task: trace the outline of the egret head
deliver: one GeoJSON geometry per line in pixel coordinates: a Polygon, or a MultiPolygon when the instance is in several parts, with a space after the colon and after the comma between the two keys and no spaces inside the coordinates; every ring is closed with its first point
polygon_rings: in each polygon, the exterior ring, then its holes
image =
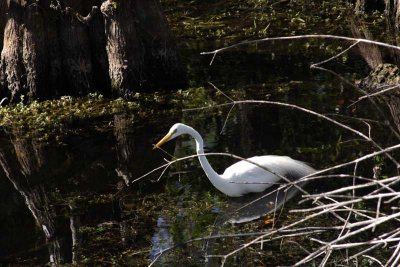
{"type": "Polygon", "coordinates": [[[154,144],[154,148],[158,148],[165,143],[183,134],[187,133],[187,131],[189,127],[181,123],[177,123],[172,126],[167,134],[155,145],[154,144]]]}

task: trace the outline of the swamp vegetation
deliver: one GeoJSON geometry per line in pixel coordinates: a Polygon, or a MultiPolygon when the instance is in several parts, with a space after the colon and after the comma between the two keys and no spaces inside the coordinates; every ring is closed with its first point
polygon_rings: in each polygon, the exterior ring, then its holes
{"type": "MultiPolygon", "coordinates": [[[[368,38],[394,44],[396,34],[380,6],[368,6],[357,20],[352,19],[355,6],[348,1],[263,1],[259,0],[205,1],[162,0],[161,4],[175,38],[181,61],[185,67],[188,87],[173,91],[139,92],[130,94],[128,99],[110,99],[98,92],[79,97],[65,96],[45,101],[27,100],[28,96],[20,95],[20,102],[0,107],[0,197],[0,232],[0,266],[36,266],[40,265],[93,266],[289,266],[397,266],[399,259],[399,206],[398,167],[399,119],[397,94],[379,94],[382,89],[392,93],[397,84],[397,52],[374,46],[355,46],[348,50],[350,43],[332,39],[305,39],[294,41],[274,41],[238,46],[213,56],[199,54],[244,41],[267,37],[312,34],[327,34],[368,38]],[[165,146],[165,151],[152,150],[152,146],[174,122],[183,122],[197,128],[206,140],[206,152],[225,152],[244,157],[269,154],[286,155],[309,163],[318,170],[328,170],[309,180],[303,192],[275,212],[265,214],[267,209],[273,209],[274,195],[261,208],[248,205],[250,199],[231,199],[221,194],[209,183],[195,157],[168,164],[172,161],[195,153],[192,141],[184,137],[165,146]],[[242,216],[257,216],[257,220],[239,224],[226,223],[242,216]],[[330,59],[319,69],[311,69],[310,65],[330,59]],[[147,174],[166,163],[168,168],[147,174]],[[365,93],[377,94],[369,99],[365,93]],[[249,104],[240,101],[255,100],[249,104]]],[[[235,160],[229,157],[208,155],[211,165],[220,173],[235,160]]]]}

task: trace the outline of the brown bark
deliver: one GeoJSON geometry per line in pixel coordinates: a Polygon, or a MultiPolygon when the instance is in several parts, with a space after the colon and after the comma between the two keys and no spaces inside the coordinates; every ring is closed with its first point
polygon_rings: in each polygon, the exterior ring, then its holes
{"type": "Polygon", "coordinates": [[[131,92],[130,87],[139,87],[144,80],[143,75],[143,54],[136,27],[135,18],[132,14],[133,1],[124,1],[116,2],[109,0],[103,3],[100,10],[105,18],[105,29],[107,40],[107,51],[109,62],[109,72],[112,89],[115,91],[119,91],[125,96],[131,92]]]}
{"type": "Polygon", "coordinates": [[[0,37],[5,36],[0,43],[1,54],[0,63],[0,97],[8,96],[13,101],[19,101],[21,95],[27,96],[31,99],[45,99],[65,95],[85,95],[89,92],[96,91],[107,95],[111,93],[120,96],[129,96],[134,92],[152,89],[182,87],[185,83],[183,70],[179,62],[174,42],[158,0],[145,1],[111,0],[103,2],[100,13],[100,0],[75,1],[71,0],[0,0],[0,37]]]}
{"type": "Polygon", "coordinates": [[[22,83],[21,79],[24,73],[22,67],[22,52],[20,48],[21,42],[20,20],[17,12],[9,12],[9,18],[5,26],[4,35],[4,40],[3,47],[0,59],[0,81],[2,85],[2,93],[7,88],[8,92],[12,99],[18,92],[22,87],[22,83]]]}
{"type": "Polygon", "coordinates": [[[22,57],[23,67],[26,77],[25,86],[30,89],[25,93],[30,97],[36,96],[45,98],[46,94],[43,89],[47,87],[46,84],[47,69],[48,67],[46,53],[46,37],[45,33],[46,29],[44,18],[39,6],[35,3],[26,7],[26,10],[22,17],[23,25],[21,25],[22,34],[22,57]]]}

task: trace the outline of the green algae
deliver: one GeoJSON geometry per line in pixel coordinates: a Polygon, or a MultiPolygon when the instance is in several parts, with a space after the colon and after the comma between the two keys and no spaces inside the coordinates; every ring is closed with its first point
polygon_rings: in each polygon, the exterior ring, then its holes
{"type": "Polygon", "coordinates": [[[57,138],[70,132],[67,126],[79,121],[83,121],[123,112],[129,111],[138,110],[138,103],[131,101],[126,101],[122,99],[109,100],[98,94],[92,94],[83,98],[74,98],[65,96],[55,100],[35,101],[29,104],[24,104],[22,101],[14,106],[8,106],[0,108],[0,126],[9,131],[14,132],[23,133],[23,136],[42,140],[46,140],[50,138],[57,138]]]}
{"type": "Polygon", "coordinates": [[[223,98],[218,96],[214,91],[207,90],[202,87],[185,90],[179,90],[173,93],[165,92],[158,92],[146,94],[137,93],[132,100],[126,100],[121,98],[115,99],[108,99],[99,94],[91,94],[86,97],[76,98],[65,96],[58,99],[42,101],[34,101],[28,104],[21,102],[15,105],[0,107],[0,127],[6,131],[17,134],[19,138],[25,137],[42,141],[55,140],[60,140],[64,137],[78,133],[80,126],[86,129],[85,124],[96,121],[97,127],[99,131],[110,126],[109,124],[111,116],[124,113],[132,114],[133,120],[137,121],[148,118],[153,114],[176,113],[181,111],[183,107],[189,108],[193,107],[204,106],[209,107],[218,103],[215,101],[223,101],[223,98]]]}
{"type": "Polygon", "coordinates": [[[41,140],[59,139],[73,133],[77,130],[76,126],[80,124],[90,123],[91,121],[108,118],[113,115],[123,113],[131,113],[138,119],[145,117],[157,110],[165,108],[171,103],[177,102],[177,100],[170,100],[167,94],[156,93],[152,94],[138,94],[135,95],[133,100],[126,100],[121,98],[113,99],[107,99],[99,94],[91,94],[86,97],[76,98],[65,96],[57,99],[42,101],[34,101],[28,104],[21,102],[15,105],[0,107],[0,128],[4,128],[7,132],[18,133],[19,137],[31,138],[41,140]]]}

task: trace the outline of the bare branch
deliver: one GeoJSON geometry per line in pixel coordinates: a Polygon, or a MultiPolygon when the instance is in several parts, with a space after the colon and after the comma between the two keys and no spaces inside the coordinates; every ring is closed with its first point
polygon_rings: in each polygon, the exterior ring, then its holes
{"type": "Polygon", "coordinates": [[[400,50],[400,47],[381,42],[366,39],[358,38],[354,38],[342,36],[332,35],[314,35],[309,35],[290,36],[278,37],[269,37],[261,39],[253,40],[248,40],[232,45],[228,46],[208,52],[203,52],[199,54],[204,55],[210,55],[208,54],[214,55],[209,65],[213,65],[212,64],[217,54],[230,50],[237,47],[246,45],[257,44],[264,42],[279,41],[297,40],[308,39],[326,39],[341,40],[356,43],[371,44],[391,49],[396,50],[400,50]]]}

